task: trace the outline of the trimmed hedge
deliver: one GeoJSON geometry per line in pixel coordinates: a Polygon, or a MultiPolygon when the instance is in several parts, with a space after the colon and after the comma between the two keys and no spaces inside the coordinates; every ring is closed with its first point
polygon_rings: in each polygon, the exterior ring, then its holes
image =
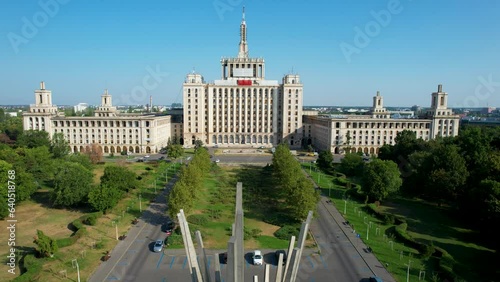
{"type": "Polygon", "coordinates": [[[290,240],[292,236],[294,236],[298,237],[300,230],[300,228],[296,226],[289,225],[285,225],[273,233],[276,238],[284,240],[290,240]]]}
{"type": "Polygon", "coordinates": [[[92,222],[95,224],[97,217],[102,216],[103,212],[93,212],[95,213],[88,214],[81,217],[73,221],[71,224],[75,230],[75,231],[71,236],[67,238],[57,239],[56,241],[58,246],[61,248],[73,245],[76,241],[88,233],[83,223],[84,222],[92,222]]]}
{"type": "Polygon", "coordinates": [[[37,281],[39,280],[39,275],[42,271],[43,265],[45,261],[45,259],[38,259],[32,254],[28,254],[27,256],[26,254],[22,260],[23,267],[26,269],[26,272],[12,280],[14,282],[37,281]]]}

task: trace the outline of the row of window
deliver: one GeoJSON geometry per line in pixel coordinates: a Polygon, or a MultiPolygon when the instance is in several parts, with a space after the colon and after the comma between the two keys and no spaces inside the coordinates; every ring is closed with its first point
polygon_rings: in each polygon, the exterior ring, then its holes
{"type": "MultiPolygon", "coordinates": [[[[399,129],[397,128],[419,129],[426,129],[430,128],[430,123],[425,123],[391,122],[390,123],[384,122],[347,122],[346,124],[346,128],[386,128],[390,129],[392,128],[399,129]]],[[[334,128],[341,128],[341,126],[340,122],[336,122],[334,128]]]]}
{"type": "MultiPolygon", "coordinates": [[[[53,126],[56,127],[140,127],[140,121],[93,121],[95,120],[88,121],[84,121],[80,120],[76,121],[75,120],[71,121],[68,120],[64,121],[53,121],[53,126]]],[[[145,127],[149,127],[153,124],[149,121],[145,121],[144,124],[145,127]]],[[[30,122],[31,120],[33,118],[30,118],[30,122]]]]}

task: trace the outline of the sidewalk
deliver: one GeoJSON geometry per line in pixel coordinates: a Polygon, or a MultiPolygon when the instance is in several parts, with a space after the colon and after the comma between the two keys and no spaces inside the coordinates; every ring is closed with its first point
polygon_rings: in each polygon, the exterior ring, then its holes
{"type": "MultiPolygon", "coordinates": [[[[130,247],[140,234],[143,229],[148,225],[142,217],[138,219],[138,223],[131,227],[127,233],[125,239],[119,242],[115,247],[110,253],[111,256],[108,260],[101,263],[87,281],[96,282],[108,281],[108,277],[112,272],[114,268],[127,252],[130,247]]],[[[160,198],[166,199],[165,197],[173,186],[177,179],[177,175],[173,176],[170,180],[164,189],[159,193],[155,199],[158,204],[160,198]]],[[[152,211],[150,206],[146,210],[142,211],[152,211]]]]}
{"type": "Polygon", "coordinates": [[[359,254],[360,256],[365,262],[369,269],[379,277],[385,282],[396,282],[396,281],[383,265],[380,263],[373,253],[364,251],[368,248],[364,242],[359,238],[357,238],[357,234],[353,233],[353,229],[348,225],[343,224],[346,220],[331,202],[326,202],[329,201],[328,197],[322,196],[320,202],[327,210],[348,239],[359,254]]]}

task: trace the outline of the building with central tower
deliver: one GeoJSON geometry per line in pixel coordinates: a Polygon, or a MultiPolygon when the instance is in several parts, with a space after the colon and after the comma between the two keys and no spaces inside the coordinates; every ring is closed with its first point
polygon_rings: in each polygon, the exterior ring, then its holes
{"type": "Polygon", "coordinates": [[[201,74],[193,72],[187,75],[183,87],[183,137],[185,146],[192,146],[197,139],[209,146],[219,145],[226,147],[249,147],[260,146],[271,147],[283,142],[289,144],[293,148],[300,148],[303,136],[302,129],[303,87],[298,74],[288,74],[283,77],[281,83],[276,80],[269,80],[265,78],[265,62],[263,58],[253,58],[249,56],[247,37],[247,28],[244,7],[240,28],[240,39],[238,57],[221,58],[221,79],[206,83],[201,74]]]}

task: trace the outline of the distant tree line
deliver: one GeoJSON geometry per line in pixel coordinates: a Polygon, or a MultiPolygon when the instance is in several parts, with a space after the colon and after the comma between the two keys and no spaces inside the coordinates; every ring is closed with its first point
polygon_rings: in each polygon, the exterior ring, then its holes
{"type": "Polygon", "coordinates": [[[290,216],[293,220],[300,221],[305,219],[310,210],[315,211],[317,203],[319,200],[319,193],[314,187],[312,183],[304,173],[299,163],[291,153],[289,149],[286,145],[282,144],[277,146],[273,156],[272,168],[276,192],[276,208],[283,211],[290,216]]]}
{"type": "Polygon", "coordinates": [[[195,154],[189,163],[181,168],[178,179],[169,194],[168,199],[168,213],[171,218],[175,218],[180,209],[184,209],[185,213],[189,213],[194,207],[194,205],[199,196],[199,192],[202,188],[204,178],[210,170],[211,165],[210,156],[205,147],[200,147],[195,150],[195,154]]]}
{"type": "MultiPolygon", "coordinates": [[[[88,206],[97,211],[105,211],[115,206],[118,202],[129,190],[134,188],[138,185],[137,176],[126,168],[119,166],[106,166],[99,185],[95,185],[93,170],[96,164],[102,160],[102,153],[97,146],[89,146],[85,153],[70,154],[70,149],[67,142],[61,133],[54,134],[51,139],[46,131],[23,130],[14,126],[10,131],[11,119],[4,119],[0,126],[2,130],[1,135],[9,137],[0,140],[0,181],[7,184],[8,171],[15,171],[15,193],[16,205],[29,198],[39,189],[43,187],[50,189],[50,202],[55,207],[83,207],[88,206]],[[8,132],[14,133],[20,132],[9,136],[8,132]]],[[[8,205],[8,189],[0,189],[0,202],[5,204],[0,205],[0,220],[9,215],[9,208],[16,208],[8,205]]]]}
{"type": "MultiPolygon", "coordinates": [[[[377,159],[373,158],[367,161],[359,154],[346,154],[337,170],[347,175],[361,180],[362,190],[372,201],[385,199],[393,195],[400,195],[411,198],[416,197],[441,205],[449,205],[461,219],[467,220],[475,227],[493,236],[491,227],[500,224],[500,127],[487,127],[467,126],[460,129],[458,136],[454,137],[439,138],[427,141],[417,138],[416,133],[406,130],[399,133],[395,140],[395,145],[385,145],[381,148],[377,159]]],[[[323,157],[323,151],[318,162],[326,169],[332,169],[329,157],[323,157]]]]}

